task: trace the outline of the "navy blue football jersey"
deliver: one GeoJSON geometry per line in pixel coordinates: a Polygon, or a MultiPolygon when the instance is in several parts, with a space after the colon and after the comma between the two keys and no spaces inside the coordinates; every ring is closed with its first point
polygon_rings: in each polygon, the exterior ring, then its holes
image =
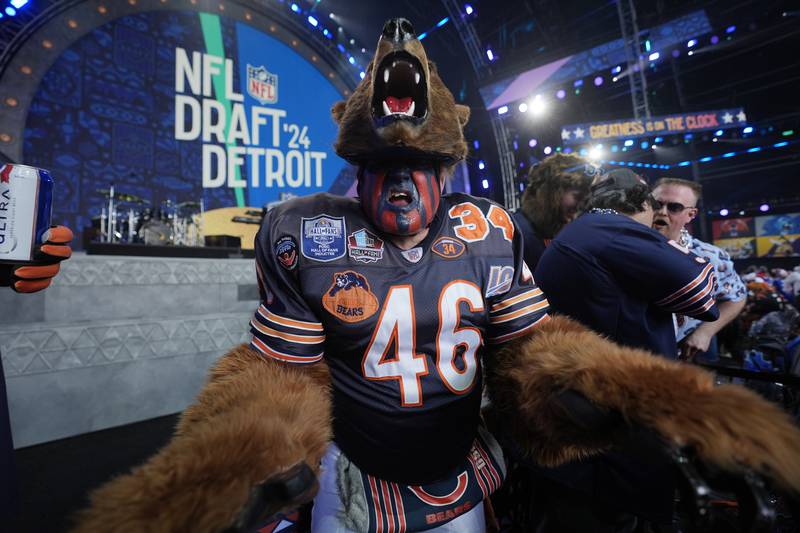
{"type": "Polygon", "coordinates": [[[624,345],[641,348],[672,358],[678,357],[672,313],[679,313],[707,321],[717,320],[719,314],[714,300],[715,278],[713,266],[706,260],[690,253],[654,230],[624,215],[592,212],[583,215],[562,229],[545,251],[535,271],[536,281],[547,294],[553,310],[571,316],[593,329],[624,345]]]}
{"type": "Polygon", "coordinates": [[[417,485],[440,478],[465,457],[477,433],[482,385],[482,358],[486,349],[526,334],[547,317],[548,303],[523,261],[521,239],[508,212],[491,202],[461,194],[444,196],[425,240],[410,250],[401,250],[380,234],[363,214],[357,200],[322,193],[285,202],[268,213],[256,238],[256,257],[262,302],[251,323],[252,346],[268,357],[294,364],[314,363],[324,357],[332,372],[335,440],[345,454],[365,472],[387,480],[417,485]]]}

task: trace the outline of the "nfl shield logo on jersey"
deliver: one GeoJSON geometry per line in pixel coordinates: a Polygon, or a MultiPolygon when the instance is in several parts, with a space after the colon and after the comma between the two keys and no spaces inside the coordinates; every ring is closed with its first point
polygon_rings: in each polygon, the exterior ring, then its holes
{"type": "Polygon", "coordinates": [[[269,72],[264,66],[254,67],[249,64],[247,66],[247,93],[262,104],[273,104],[277,102],[278,98],[278,76],[269,72]]]}
{"type": "Polygon", "coordinates": [[[302,218],[301,225],[301,234],[302,238],[301,251],[303,256],[313,260],[326,262],[335,260],[344,257],[346,252],[345,237],[345,222],[344,217],[331,217],[326,214],[311,218],[302,218]]]}

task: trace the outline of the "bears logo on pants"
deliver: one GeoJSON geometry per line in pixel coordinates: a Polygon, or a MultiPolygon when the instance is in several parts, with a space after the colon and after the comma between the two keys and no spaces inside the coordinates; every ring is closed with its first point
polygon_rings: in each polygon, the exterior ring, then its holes
{"type": "Polygon", "coordinates": [[[366,319],[373,315],[378,309],[377,299],[371,291],[367,280],[364,276],[353,271],[335,272],[333,283],[323,296],[322,303],[326,310],[344,322],[358,322],[366,319]]]}

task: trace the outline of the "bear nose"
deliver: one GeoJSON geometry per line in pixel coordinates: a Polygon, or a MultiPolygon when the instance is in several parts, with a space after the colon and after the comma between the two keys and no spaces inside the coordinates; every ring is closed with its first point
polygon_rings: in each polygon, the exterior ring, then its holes
{"type": "Polygon", "coordinates": [[[387,20],[383,28],[382,35],[384,39],[394,42],[401,42],[417,38],[416,37],[413,26],[410,21],[404,18],[396,18],[387,20]]]}

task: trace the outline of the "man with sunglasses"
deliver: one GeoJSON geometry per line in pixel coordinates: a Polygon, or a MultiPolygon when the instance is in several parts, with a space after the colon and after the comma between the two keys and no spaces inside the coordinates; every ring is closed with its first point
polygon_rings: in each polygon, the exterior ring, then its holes
{"type": "Polygon", "coordinates": [[[714,295],[720,315],[718,320],[710,322],[702,322],[694,318],[680,314],[676,315],[678,327],[676,335],[679,346],[681,358],[693,360],[697,358],[709,363],[718,359],[715,335],[741,312],[745,306],[747,290],[744,284],[736,272],[729,254],[720,248],[691,236],[685,228],[696,217],[698,210],[697,205],[701,197],[701,186],[695,182],[674,178],[662,178],[656,182],[652,195],[661,204],[654,214],[653,228],[666,237],[686,248],[692,253],[709,261],[714,267],[717,278],[717,287],[714,295]]]}

